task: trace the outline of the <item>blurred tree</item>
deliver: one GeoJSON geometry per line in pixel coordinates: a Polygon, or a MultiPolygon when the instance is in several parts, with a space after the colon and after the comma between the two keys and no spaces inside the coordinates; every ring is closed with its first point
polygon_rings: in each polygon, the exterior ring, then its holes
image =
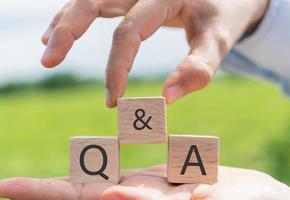
{"type": "Polygon", "coordinates": [[[278,137],[271,141],[266,147],[266,151],[265,156],[267,156],[266,163],[268,165],[272,175],[278,179],[288,184],[289,186],[290,182],[290,124],[289,124],[284,133],[282,137],[278,137]]]}
{"type": "Polygon", "coordinates": [[[22,83],[9,83],[5,85],[4,84],[1,88],[0,86],[0,94],[8,94],[16,92],[19,92],[25,90],[28,86],[28,84],[22,83]]]}
{"type": "Polygon", "coordinates": [[[38,82],[37,84],[40,88],[49,89],[53,89],[66,87],[70,87],[75,86],[81,83],[81,81],[75,76],[71,74],[56,74],[46,77],[38,82]]]}

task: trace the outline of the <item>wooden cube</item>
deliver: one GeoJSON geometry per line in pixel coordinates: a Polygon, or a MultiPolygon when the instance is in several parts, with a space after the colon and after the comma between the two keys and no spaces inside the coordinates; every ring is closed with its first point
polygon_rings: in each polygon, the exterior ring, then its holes
{"type": "Polygon", "coordinates": [[[166,105],[164,97],[148,97],[144,98],[122,98],[118,100],[118,115],[119,135],[119,139],[120,143],[124,144],[153,143],[163,143],[167,141],[166,111],[166,105]]]}
{"type": "Polygon", "coordinates": [[[114,137],[74,137],[71,139],[70,156],[70,180],[75,183],[90,183],[97,182],[118,183],[119,181],[120,168],[119,151],[120,153],[118,138],[114,137]]]}
{"type": "Polygon", "coordinates": [[[202,136],[180,135],[173,135],[169,136],[168,151],[168,166],[167,170],[168,182],[175,183],[189,183],[198,184],[202,183],[207,184],[212,184],[217,182],[218,174],[219,147],[219,138],[210,136],[202,136]]]}

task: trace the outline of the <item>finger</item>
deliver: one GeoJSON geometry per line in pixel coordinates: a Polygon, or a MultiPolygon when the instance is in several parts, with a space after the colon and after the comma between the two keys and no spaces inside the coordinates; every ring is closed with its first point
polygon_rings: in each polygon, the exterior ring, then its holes
{"type": "MultiPolygon", "coordinates": [[[[138,0],[126,0],[126,3],[123,1],[120,2],[106,1],[106,4],[103,3],[103,7],[102,17],[114,17],[121,16],[125,15],[128,11],[137,1],[138,0]]],[[[43,35],[41,39],[43,44],[47,45],[49,39],[52,32],[62,17],[73,3],[73,1],[70,1],[59,11],[53,19],[49,26],[43,35]]],[[[178,18],[174,18],[165,24],[168,26],[181,27],[182,22],[178,18]]]]}
{"type": "Polygon", "coordinates": [[[128,75],[141,42],[149,37],[162,25],[170,18],[175,15],[182,8],[177,1],[172,0],[166,1],[146,0],[142,0],[137,2],[124,18],[121,23],[115,31],[113,41],[112,47],[108,63],[106,76],[107,98],[106,104],[110,107],[114,107],[117,103],[117,99],[123,95],[127,84],[128,75]]]}
{"type": "Polygon", "coordinates": [[[24,199],[31,199],[31,195],[36,195],[36,192],[39,186],[39,183],[36,182],[31,180],[26,180],[19,178],[15,179],[8,179],[0,182],[0,197],[3,197],[13,199],[20,199],[21,196],[24,199]]]}
{"type": "Polygon", "coordinates": [[[42,59],[42,64],[47,67],[51,67],[55,66],[61,62],[64,58],[72,46],[75,40],[79,38],[88,28],[95,18],[99,16],[108,17],[114,17],[118,16],[123,15],[136,3],[136,0],[117,1],[109,0],[103,2],[101,1],[86,1],[79,0],[75,1],[72,1],[65,9],[61,17],[59,16],[56,17],[56,22],[60,18],[56,25],[49,30],[52,30],[47,32],[49,36],[45,36],[48,40],[48,45],[42,59]]]}
{"type": "Polygon", "coordinates": [[[183,28],[184,26],[182,21],[179,16],[176,17],[170,20],[165,23],[165,26],[179,28],[183,28]]]}
{"type": "Polygon", "coordinates": [[[44,199],[65,200],[69,200],[73,199],[77,196],[76,191],[70,183],[62,181],[52,180],[26,179],[28,178],[14,178],[12,179],[8,179],[0,182],[0,197],[18,200],[28,200],[35,199],[40,200],[44,199]]]}
{"type": "Polygon", "coordinates": [[[145,169],[133,169],[127,170],[122,172],[120,180],[120,182],[126,182],[126,180],[128,180],[146,176],[146,177],[150,177],[153,179],[164,180],[166,176],[166,166],[164,165],[158,165],[145,169]]]}
{"type": "Polygon", "coordinates": [[[191,49],[188,55],[181,63],[177,68],[166,80],[163,87],[163,94],[166,98],[168,104],[172,103],[184,96],[193,92],[201,89],[208,85],[223,58],[228,51],[229,47],[227,44],[227,39],[223,37],[216,36],[215,33],[209,32],[204,32],[192,37],[194,38],[191,42],[191,49]]]}
{"type": "Polygon", "coordinates": [[[72,3],[72,1],[71,1],[65,5],[57,14],[53,19],[49,26],[43,35],[41,39],[42,43],[45,45],[47,45],[49,38],[52,32],[62,17],[66,11],[70,6],[72,3]]]}
{"type": "Polygon", "coordinates": [[[157,190],[149,188],[139,187],[138,187],[116,186],[111,188],[110,188],[104,192],[101,196],[100,200],[110,200],[114,199],[123,200],[155,200],[160,199],[165,195],[163,194],[157,190]]]}
{"type": "Polygon", "coordinates": [[[165,174],[167,171],[167,166],[163,164],[159,165],[157,165],[147,168],[146,170],[150,172],[154,172],[162,174],[165,174]]]}
{"type": "Polygon", "coordinates": [[[57,65],[63,60],[75,41],[86,31],[89,26],[99,14],[100,8],[99,1],[75,1],[71,6],[68,11],[64,14],[52,32],[48,42],[47,47],[45,51],[41,61],[44,66],[48,67],[52,67],[57,65]]]}

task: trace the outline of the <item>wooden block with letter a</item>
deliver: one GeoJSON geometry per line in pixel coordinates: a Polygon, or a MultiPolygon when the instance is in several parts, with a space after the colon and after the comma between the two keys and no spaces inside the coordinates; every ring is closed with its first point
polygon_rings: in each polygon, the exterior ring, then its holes
{"type": "Polygon", "coordinates": [[[212,184],[217,182],[218,172],[219,146],[219,138],[210,136],[177,135],[169,136],[168,151],[168,166],[167,170],[168,182],[175,183],[188,183],[201,184],[199,183],[212,184]]]}
{"type": "Polygon", "coordinates": [[[136,144],[141,143],[163,143],[167,141],[166,110],[166,105],[164,97],[148,97],[144,98],[122,98],[118,100],[118,114],[119,136],[119,140],[121,144],[128,144],[132,143],[136,144]]]}
{"type": "Polygon", "coordinates": [[[71,139],[70,156],[70,180],[75,183],[88,183],[99,182],[118,183],[119,181],[120,167],[119,152],[119,145],[118,138],[114,137],[74,137],[71,139]]]}

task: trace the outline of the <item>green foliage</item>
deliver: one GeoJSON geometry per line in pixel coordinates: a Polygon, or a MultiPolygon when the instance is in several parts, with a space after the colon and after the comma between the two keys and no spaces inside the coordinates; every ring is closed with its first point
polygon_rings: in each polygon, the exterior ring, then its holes
{"type": "Polygon", "coordinates": [[[5,85],[0,87],[0,94],[10,94],[16,92],[20,92],[26,89],[27,87],[28,89],[28,85],[24,83],[9,83],[5,85]]]}
{"type": "Polygon", "coordinates": [[[273,140],[268,142],[265,158],[264,162],[266,162],[266,165],[269,166],[269,170],[272,172],[275,177],[282,181],[290,183],[290,131],[290,124],[288,124],[288,126],[282,135],[278,138],[273,138],[273,140]]]}
{"type": "Polygon", "coordinates": [[[46,89],[52,89],[68,87],[73,87],[79,84],[80,84],[80,80],[73,75],[71,74],[55,74],[51,76],[49,76],[38,82],[39,87],[46,89]]]}
{"type": "Polygon", "coordinates": [[[8,83],[1,86],[0,89],[0,95],[8,95],[17,93],[21,92],[25,92],[29,90],[41,89],[42,90],[61,89],[65,88],[81,86],[92,83],[98,81],[88,80],[81,80],[74,75],[72,74],[67,73],[63,73],[61,74],[54,74],[43,78],[37,81],[27,83],[27,82],[8,83]]]}
{"type": "MultiPolygon", "coordinates": [[[[275,86],[262,82],[237,78],[221,78],[214,81],[209,87],[202,91],[188,96],[168,107],[168,130],[170,134],[194,134],[215,135],[220,137],[221,144],[220,153],[221,164],[226,165],[262,170],[290,184],[289,166],[290,160],[289,128],[290,110],[290,101],[282,96],[275,86]]],[[[117,135],[117,114],[115,109],[107,109],[104,104],[105,98],[103,85],[87,84],[82,86],[65,88],[54,90],[33,90],[23,93],[0,96],[0,178],[15,176],[24,176],[47,177],[68,175],[69,149],[69,138],[73,136],[90,135],[117,135]]],[[[166,162],[167,150],[167,144],[153,144],[148,145],[121,145],[121,165],[123,169],[137,167],[143,167],[166,162]]],[[[129,84],[126,96],[160,96],[162,82],[135,82],[129,84]]]]}

